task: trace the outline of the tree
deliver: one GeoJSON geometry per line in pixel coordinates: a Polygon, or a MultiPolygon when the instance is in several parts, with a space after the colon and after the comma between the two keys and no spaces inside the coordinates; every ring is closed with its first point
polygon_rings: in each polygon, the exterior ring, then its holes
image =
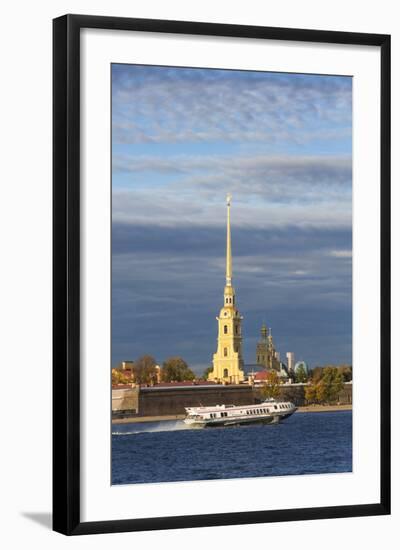
{"type": "Polygon", "coordinates": [[[130,375],[128,375],[121,370],[117,369],[112,369],[112,383],[113,385],[124,384],[128,384],[132,383],[132,379],[130,375]]]}
{"type": "Polygon", "coordinates": [[[208,366],[210,367],[206,368],[202,376],[203,381],[204,380],[208,380],[208,376],[213,370],[213,366],[208,366]]]}
{"type": "Polygon", "coordinates": [[[326,400],[327,394],[327,390],[326,385],[322,379],[316,383],[315,390],[315,399],[317,403],[324,403],[326,400]]]}
{"type": "Polygon", "coordinates": [[[343,382],[347,382],[352,380],[352,366],[347,364],[333,365],[328,364],[324,366],[319,366],[315,367],[312,371],[312,379],[316,382],[322,379],[327,368],[332,368],[336,370],[343,375],[343,382]]]}
{"type": "Polygon", "coordinates": [[[321,379],[323,375],[324,367],[318,366],[312,370],[312,374],[311,374],[313,382],[316,383],[321,379]]]}
{"type": "Polygon", "coordinates": [[[310,403],[316,402],[319,403],[331,403],[338,400],[339,394],[343,388],[343,375],[340,368],[332,367],[326,367],[316,372],[313,370],[313,377],[309,384],[305,389],[305,398],[310,403]]]}
{"type": "Polygon", "coordinates": [[[166,382],[170,382],[191,381],[195,379],[195,375],[190,369],[185,361],[180,357],[170,357],[163,362],[163,366],[161,370],[161,377],[162,381],[166,382]]]}
{"type": "Polygon", "coordinates": [[[352,366],[350,365],[341,365],[338,367],[338,371],[343,375],[343,380],[344,382],[348,382],[352,380],[352,366]]]}
{"type": "Polygon", "coordinates": [[[157,379],[156,366],[156,361],[151,355],[145,355],[136,360],[133,369],[135,381],[138,384],[152,384],[156,383],[157,379]]]}
{"type": "Polygon", "coordinates": [[[312,383],[305,387],[305,398],[308,403],[315,403],[316,399],[316,395],[317,391],[316,384],[312,383]]]}
{"type": "Polygon", "coordinates": [[[298,383],[303,383],[307,382],[307,374],[305,369],[302,364],[301,364],[295,373],[295,382],[298,383]]]}
{"type": "Polygon", "coordinates": [[[343,375],[337,368],[333,367],[328,367],[324,369],[324,373],[321,381],[324,386],[324,400],[330,403],[338,400],[339,393],[343,388],[343,375]]]}
{"type": "Polygon", "coordinates": [[[272,370],[267,372],[265,382],[261,389],[261,393],[264,398],[278,398],[280,395],[280,390],[281,380],[276,371],[272,370]]]}

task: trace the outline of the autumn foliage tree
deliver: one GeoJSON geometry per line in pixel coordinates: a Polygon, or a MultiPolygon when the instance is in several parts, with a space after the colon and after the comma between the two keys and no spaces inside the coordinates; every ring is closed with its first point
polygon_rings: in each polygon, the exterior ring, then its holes
{"type": "Polygon", "coordinates": [[[133,381],[132,377],[130,373],[128,374],[126,373],[122,370],[116,369],[112,369],[112,385],[127,384],[131,384],[133,381]]]}
{"type": "Polygon", "coordinates": [[[157,380],[156,363],[155,359],[149,355],[144,355],[135,361],[134,367],[133,369],[135,382],[138,384],[155,384],[157,380]]]}
{"type": "Polygon", "coordinates": [[[191,381],[195,379],[195,375],[188,366],[186,362],[180,357],[170,357],[164,361],[161,371],[161,377],[162,381],[167,382],[172,382],[191,381]]]}
{"type": "Polygon", "coordinates": [[[343,375],[343,381],[348,382],[352,380],[352,366],[347,364],[332,365],[328,364],[324,366],[319,366],[315,367],[312,371],[312,379],[316,382],[320,380],[323,376],[327,368],[333,368],[343,375]]]}
{"type": "Polygon", "coordinates": [[[310,384],[305,387],[305,400],[309,403],[316,403],[317,401],[316,397],[317,393],[317,384],[312,382],[310,384]]]}
{"type": "Polygon", "coordinates": [[[323,397],[326,402],[331,403],[338,400],[339,394],[343,388],[343,375],[338,369],[331,367],[326,367],[325,371],[321,381],[323,386],[322,393],[323,397]]]}
{"type": "Polygon", "coordinates": [[[305,390],[305,399],[310,403],[331,403],[337,401],[344,385],[344,377],[342,372],[338,368],[332,367],[325,367],[322,372],[319,370],[316,376],[315,375],[305,390]]]}
{"type": "Polygon", "coordinates": [[[267,371],[265,382],[261,389],[261,393],[263,398],[278,398],[280,395],[280,390],[281,380],[278,374],[275,370],[267,371]]]}

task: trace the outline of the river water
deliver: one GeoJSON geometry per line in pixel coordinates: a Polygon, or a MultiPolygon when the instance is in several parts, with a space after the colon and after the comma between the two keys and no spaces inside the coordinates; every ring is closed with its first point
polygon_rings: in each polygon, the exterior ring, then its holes
{"type": "Polygon", "coordinates": [[[255,477],[348,472],[352,472],[352,411],[336,411],[335,412],[305,413],[298,412],[278,425],[256,425],[199,429],[190,429],[181,421],[170,421],[112,425],[112,484],[124,484],[255,477]]]}

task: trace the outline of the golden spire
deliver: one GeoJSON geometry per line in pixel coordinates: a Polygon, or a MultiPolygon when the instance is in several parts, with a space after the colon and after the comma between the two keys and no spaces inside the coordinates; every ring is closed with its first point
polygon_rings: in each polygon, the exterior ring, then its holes
{"type": "Polygon", "coordinates": [[[226,286],[231,286],[232,282],[232,264],[231,241],[230,218],[231,195],[229,193],[226,198],[227,206],[227,240],[226,263],[226,286]]]}

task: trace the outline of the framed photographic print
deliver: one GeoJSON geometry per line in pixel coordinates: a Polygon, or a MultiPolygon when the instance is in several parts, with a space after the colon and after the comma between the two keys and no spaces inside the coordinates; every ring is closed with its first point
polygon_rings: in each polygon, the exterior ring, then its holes
{"type": "Polygon", "coordinates": [[[390,514],[390,36],[380,35],[188,22],[68,15],[54,21],[54,529],[67,535],[390,514]]]}

